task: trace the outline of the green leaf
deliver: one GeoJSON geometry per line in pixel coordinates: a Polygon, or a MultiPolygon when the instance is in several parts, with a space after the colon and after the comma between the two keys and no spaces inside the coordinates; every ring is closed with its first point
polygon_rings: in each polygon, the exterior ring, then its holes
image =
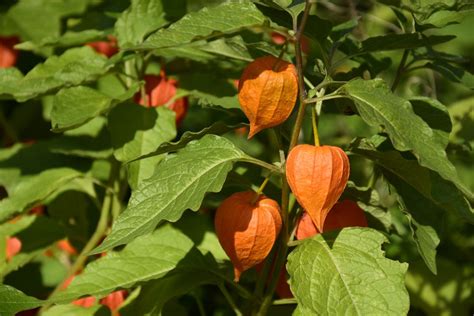
{"type": "Polygon", "coordinates": [[[412,106],[414,112],[424,120],[429,126],[433,131],[436,142],[440,144],[445,148],[446,148],[449,142],[449,136],[452,129],[452,125],[450,116],[447,108],[443,104],[436,100],[426,97],[414,97],[409,100],[412,106]]]}
{"type": "Polygon", "coordinates": [[[53,108],[51,114],[52,130],[58,132],[78,127],[86,123],[92,119],[108,111],[116,105],[132,97],[138,89],[138,85],[133,85],[131,88],[116,99],[85,86],[74,87],[61,90],[53,99],[53,108]]]}
{"type": "Polygon", "coordinates": [[[474,10],[468,10],[454,10],[453,11],[445,10],[438,11],[436,12],[420,23],[416,23],[416,29],[422,31],[429,29],[436,28],[441,28],[448,25],[460,23],[464,18],[473,14],[474,10]]]}
{"type": "MultiPolygon", "coordinates": [[[[419,165],[416,160],[403,158],[401,154],[395,150],[377,151],[377,145],[365,140],[358,140],[351,145],[350,151],[372,160],[380,167],[384,176],[397,191],[400,203],[407,213],[413,237],[422,258],[433,273],[437,272],[435,261],[437,247],[439,243],[438,233],[442,231],[447,212],[460,215],[470,222],[474,224],[474,212],[462,194],[454,184],[442,178],[436,173],[419,165]]],[[[384,148],[384,144],[378,145],[380,149],[384,148]]]]}
{"type": "Polygon", "coordinates": [[[166,29],[160,30],[149,37],[143,44],[138,46],[138,48],[149,49],[156,49],[177,46],[189,43],[197,39],[209,37],[217,33],[222,33],[226,34],[236,32],[243,28],[258,25],[262,25],[265,19],[261,12],[249,1],[241,1],[237,2],[226,2],[213,7],[206,7],[197,12],[190,13],[166,29]]]}
{"type": "Polygon", "coordinates": [[[97,159],[105,159],[111,156],[113,151],[109,134],[105,126],[107,120],[103,117],[99,116],[86,123],[78,128],[71,130],[65,132],[62,136],[53,138],[47,142],[47,146],[52,153],[97,159]]]}
{"type": "MultiPolygon", "coordinates": [[[[309,15],[303,34],[309,38],[314,40],[320,43],[323,43],[331,32],[332,24],[330,21],[321,18],[315,15],[309,15]]],[[[285,28],[291,30],[293,29],[292,24],[292,19],[290,15],[283,11],[274,9],[266,6],[259,5],[258,7],[260,11],[261,11],[275,23],[280,26],[285,28]]]]}
{"type": "Polygon", "coordinates": [[[408,267],[407,263],[401,263],[385,258],[380,246],[387,240],[383,234],[372,229],[364,228],[346,228],[331,235],[325,234],[316,236],[301,243],[288,257],[287,269],[290,275],[289,283],[298,303],[298,308],[307,315],[311,314],[328,315],[404,315],[408,313],[409,307],[409,298],[404,283],[405,274],[408,267]]]}
{"type": "MultiPolygon", "coordinates": [[[[56,91],[63,87],[76,86],[95,79],[106,72],[114,64],[108,64],[106,57],[94,52],[92,48],[87,46],[85,47],[70,49],[60,56],[53,56],[49,58],[43,63],[36,66],[21,80],[17,81],[15,89],[11,92],[17,100],[22,102],[35,97],[56,91]]],[[[0,85],[0,92],[2,88],[0,85]]]]}
{"type": "Polygon", "coordinates": [[[71,304],[66,305],[58,305],[51,307],[41,314],[44,316],[92,316],[97,315],[99,309],[104,308],[103,306],[97,304],[87,308],[71,304]]]}
{"type": "Polygon", "coordinates": [[[147,35],[168,23],[180,17],[184,13],[185,1],[181,0],[170,1],[162,0],[133,0],[130,7],[122,13],[120,17],[117,21],[115,27],[120,47],[124,48],[136,45],[141,44],[146,36],[147,35]]]}
{"type": "MultiPolygon", "coordinates": [[[[17,254],[5,265],[0,265],[0,278],[2,278],[9,273],[17,270],[32,260],[39,255],[43,254],[46,249],[51,246],[54,242],[58,241],[64,237],[63,229],[56,222],[45,216],[28,216],[28,226],[21,222],[21,229],[13,234],[21,241],[21,251],[17,254]]],[[[0,227],[0,238],[5,238],[13,235],[11,232],[12,228],[7,226],[16,226],[16,223],[6,223],[0,227]]]]}
{"type": "Polygon", "coordinates": [[[60,154],[53,154],[50,150],[48,141],[39,141],[31,145],[23,144],[17,144],[11,147],[0,150],[0,184],[6,188],[7,192],[11,195],[17,185],[25,179],[38,174],[48,169],[67,168],[73,168],[81,172],[87,172],[91,166],[91,160],[81,159],[60,154]]]}
{"type": "Polygon", "coordinates": [[[341,198],[341,200],[345,199],[347,195],[352,200],[357,201],[357,204],[369,215],[368,219],[369,227],[375,228],[384,231],[389,232],[392,225],[392,221],[391,214],[388,212],[386,207],[382,205],[379,195],[377,191],[368,187],[358,187],[351,181],[349,181],[345,190],[341,198]]]}
{"type": "Polygon", "coordinates": [[[443,61],[438,60],[438,61],[432,63],[428,63],[424,65],[424,67],[432,69],[436,71],[442,75],[446,78],[454,82],[460,83],[471,89],[474,89],[474,75],[467,69],[455,66],[443,61]]]}
{"type": "Polygon", "coordinates": [[[137,299],[133,301],[133,303],[125,307],[125,309],[120,312],[126,315],[139,315],[162,315],[161,313],[164,305],[173,298],[186,294],[195,288],[205,284],[213,284],[218,283],[219,280],[214,273],[207,271],[199,271],[199,274],[194,271],[181,271],[178,273],[169,275],[161,279],[150,282],[143,286],[137,299]]]}
{"type": "Polygon", "coordinates": [[[108,127],[111,134],[115,157],[120,161],[124,162],[128,162],[137,158],[155,151],[162,143],[174,139],[176,135],[175,120],[174,112],[164,107],[147,108],[136,104],[126,103],[117,107],[109,114],[108,121],[108,127]],[[123,124],[126,120],[127,124],[123,124]]]}
{"type": "Polygon", "coordinates": [[[451,135],[450,133],[450,138],[452,142],[461,143],[467,141],[474,142],[474,95],[457,101],[449,106],[449,113],[453,120],[453,127],[451,135]]]}
{"type": "Polygon", "coordinates": [[[190,143],[175,156],[170,157],[158,165],[153,176],[142,182],[132,194],[127,209],[121,214],[112,227],[112,231],[100,246],[92,252],[98,253],[129,242],[139,236],[151,232],[162,220],[173,221],[178,220],[186,209],[197,210],[207,192],[218,192],[222,187],[228,172],[232,169],[233,162],[246,158],[245,154],[226,139],[212,135],[207,135],[200,140],[190,143]]]}
{"type": "MultiPolygon", "coordinates": [[[[436,260],[437,248],[440,242],[440,238],[437,231],[433,227],[429,225],[424,225],[417,222],[412,216],[408,215],[408,217],[413,238],[417,247],[418,251],[426,265],[433,274],[437,275],[437,269],[436,260]]],[[[433,213],[428,215],[433,216],[433,213]]]]}
{"type": "Polygon", "coordinates": [[[206,214],[190,212],[185,212],[183,216],[173,226],[179,229],[190,238],[193,240],[195,246],[206,256],[209,252],[218,261],[224,261],[229,260],[229,258],[223,249],[216,235],[215,231],[213,218],[206,214]]]}
{"type": "Polygon", "coordinates": [[[66,290],[55,295],[50,300],[57,303],[65,303],[83,296],[90,296],[102,297],[117,289],[132,287],[139,282],[143,282],[164,277],[173,272],[179,273],[187,271],[197,273],[202,270],[212,272],[216,267],[215,263],[201,254],[194,246],[193,242],[182,233],[168,225],[164,225],[151,234],[139,237],[132,242],[119,252],[110,252],[105,256],[87,265],[83,273],[75,277],[66,290]]]}
{"type": "MultiPolygon", "coordinates": [[[[20,0],[13,5],[7,13],[7,17],[14,27],[16,33],[24,40],[30,40],[38,42],[47,37],[59,37],[62,27],[61,19],[66,16],[83,13],[88,4],[91,0],[75,0],[61,1],[39,0],[20,0]]],[[[52,51],[50,50],[42,51],[47,55],[52,51]]]]}
{"type": "Polygon", "coordinates": [[[219,39],[210,42],[205,45],[200,47],[200,49],[206,52],[226,57],[244,61],[249,62],[254,61],[248,50],[246,44],[243,40],[241,36],[234,36],[236,37],[219,39]]]}
{"type": "Polygon", "coordinates": [[[4,98],[11,97],[16,89],[17,82],[23,78],[23,74],[17,69],[13,67],[7,68],[0,68],[0,99],[4,98]]]}
{"type": "Polygon", "coordinates": [[[20,311],[32,309],[37,307],[41,305],[41,301],[33,297],[28,296],[16,289],[10,286],[4,284],[0,284],[0,314],[5,316],[14,315],[20,311]]]}
{"type": "Polygon", "coordinates": [[[240,109],[240,105],[238,99],[237,90],[229,81],[225,81],[220,77],[214,73],[193,73],[186,75],[180,76],[180,90],[188,93],[192,96],[198,98],[201,104],[222,106],[227,109],[240,109]]]}
{"type": "Polygon", "coordinates": [[[98,30],[86,30],[79,32],[73,32],[69,31],[60,36],[54,36],[46,37],[37,42],[29,41],[23,42],[15,46],[16,50],[17,49],[28,51],[39,52],[43,49],[48,48],[60,48],[77,46],[82,45],[86,43],[100,40],[105,38],[105,32],[98,30]]]}
{"type": "Polygon", "coordinates": [[[391,34],[380,36],[375,37],[371,37],[363,41],[362,42],[362,50],[369,52],[393,50],[404,49],[411,49],[421,47],[432,46],[443,43],[447,42],[455,38],[455,36],[447,35],[436,35],[426,36],[420,33],[411,33],[407,34],[391,34]]]}
{"type": "Polygon", "coordinates": [[[21,213],[40,203],[64,185],[75,178],[81,176],[81,173],[73,169],[67,168],[59,168],[46,170],[37,175],[26,178],[17,185],[12,192],[9,192],[9,197],[0,201],[0,221],[2,222],[8,219],[15,214],[21,213]]]}
{"type": "Polygon", "coordinates": [[[474,223],[474,211],[470,208],[468,203],[458,188],[449,181],[442,178],[437,173],[419,165],[417,161],[413,159],[405,159],[400,152],[394,150],[380,151],[377,148],[378,145],[366,140],[359,139],[352,143],[349,150],[354,153],[361,155],[373,161],[384,171],[385,176],[393,176],[389,179],[391,183],[395,178],[402,182],[396,188],[409,188],[414,192],[418,193],[418,200],[420,200],[420,210],[426,209],[426,204],[421,208],[423,204],[422,197],[434,205],[440,209],[455,213],[459,215],[470,222],[474,223]]]}
{"type": "Polygon", "coordinates": [[[395,148],[401,151],[412,151],[417,158],[421,165],[429,168],[437,172],[445,179],[451,181],[457,185],[462,186],[459,182],[454,166],[450,163],[444,150],[445,144],[440,142],[440,139],[425,121],[414,113],[412,108],[409,102],[391,93],[385,83],[381,79],[369,80],[354,79],[342,87],[349,98],[353,100],[362,119],[371,126],[382,127],[384,132],[388,134],[395,148]]]}
{"type": "Polygon", "coordinates": [[[219,121],[210,126],[205,128],[200,131],[196,132],[187,131],[183,133],[183,134],[179,140],[175,142],[166,142],[159,146],[157,150],[149,154],[140,157],[134,160],[149,158],[169,152],[173,152],[183,148],[191,141],[200,139],[208,134],[218,135],[222,135],[228,132],[236,129],[242,127],[248,126],[248,124],[227,125],[223,122],[219,121]]]}
{"type": "Polygon", "coordinates": [[[139,157],[147,155],[158,149],[160,145],[175,138],[176,137],[175,116],[174,112],[165,107],[149,108],[130,103],[126,103],[115,108],[109,115],[108,120],[108,124],[114,148],[114,154],[117,160],[124,162],[131,162],[128,166],[128,177],[130,185],[134,189],[145,179],[150,177],[154,172],[155,168],[164,156],[154,156],[148,159],[143,159],[132,162],[139,157]],[[128,124],[123,124],[126,120],[128,124]]]}

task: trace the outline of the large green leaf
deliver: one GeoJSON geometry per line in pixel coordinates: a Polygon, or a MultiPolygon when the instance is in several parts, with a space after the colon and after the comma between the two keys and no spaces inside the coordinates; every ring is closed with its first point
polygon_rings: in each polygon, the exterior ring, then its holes
{"type": "Polygon", "coordinates": [[[10,96],[11,98],[11,95],[16,88],[16,86],[17,82],[23,78],[23,74],[17,69],[13,67],[8,67],[10,68],[0,68],[0,99],[6,97],[10,96]]]}
{"type": "Polygon", "coordinates": [[[87,47],[76,48],[70,49],[60,56],[53,56],[49,58],[43,63],[36,66],[22,79],[15,82],[8,81],[4,83],[0,81],[0,90],[13,96],[19,101],[25,101],[32,98],[58,90],[63,87],[75,86],[85,82],[90,81],[105,73],[114,64],[108,64],[106,57],[94,52],[92,48],[87,47]]]}
{"type": "Polygon", "coordinates": [[[161,220],[174,221],[178,220],[186,209],[198,210],[206,192],[218,192],[222,187],[228,173],[232,168],[232,162],[247,158],[245,154],[224,138],[213,135],[207,135],[200,140],[189,143],[183,150],[179,151],[177,155],[170,157],[158,165],[153,176],[142,182],[132,194],[127,208],[114,223],[111,234],[107,236],[104,242],[93,253],[98,253],[129,242],[139,236],[151,232],[161,220]]]}
{"type": "Polygon", "coordinates": [[[400,202],[409,215],[409,220],[415,242],[422,258],[433,273],[437,271],[435,262],[436,248],[439,243],[438,235],[441,230],[446,212],[455,213],[474,224],[474,213],[465,198],[455,185],[440,177],[437,173],[419,165],[415,159],[406,159],[397,151],[390,149],[383,151],[383,138],[376,144],[364,140],[355,142],[350,146],[350,151],[372,160],[377,164],[387,180],[395,187],[400,198],[400,202]]]}
{"type": "Polygon", "coordinates": [[[98,116],[81,126],[75,129],[66,131],[63,135],[51,139],[47,141],[47,146],[52,153],[81,157],[86,157],[96,159],[105,159],[111,156],[113,152],[110,137],[105,125],[107,120],[102,116],[98,116]]]}
{"type": "Polygon", "coordinates": [[[162,143],[172,140],[176,135],[175,118],[174,112],[164,107],[146,108],[137,104],[127,103],[116,107],[110,114],[108,118],[108,127],[110,131],[114,148],[114,155],[119,161],[128,162],[137,158],[155,151],[162,143]],[[123,124],[126,120],[127,124],[123,124]]]}
{"type": "Polygon", "coordinates": [[[232,33],[238,31],[242,28],[263,24],[265,18],[261,12],[249,1],[240,1],[238,2],[226,2],[216,6],[210,7],[206,7],[197,12],[190,13],[166,29],[160,30],[149,37],[143,44],[138,46],[139,48],[154,49],[178,46],[189,43],[196,39],[200,39],[212,36],[216,33],[232,33]]]}
{"type": "MultiPolygon", "coordinates": [[[[55,37],[59,36],[62,28],[61,22],[61,18],[74,14],[79,14],[84,11],[91,0],[65,0],[61,1],[39,0],[21,0],[11,7],[6,16],[14,26],[15,33],[21,36],[22,40],[30,40],[38,42],[47,37],[55,37]]],[[[52,51],[48,50],[43,52],[48,54],[52,51]]]]}
{"type": "Polygon", "coordinates": [[[50,141],[39,141],[31,145],[17,143],[17,144],[11,147],[0,150],[0,184],[6,188],[7,192],[11,195],[17,185],[25,179],[29,177],[37,175],[47,169],[68,168],[73,168],[82,172],[87,172],[91,166],[91,161],[61,154],[52,153],[50,149],[50,141]]]}
{"type": "Polygon", "coordinates": [[[443,104],[436,100],[426,97],[414,97],[409,100],[415,113],[423,119],[429,126],[433,131],[434,135],[433,136],[436,140],[436,142],[440,144],[445,148],[446,148],[449,142],[449,136],[451,132],[452,128],[452,124],[450,116],[447,108],[443,104]]]}
{"type": "Polygon", "coordinates": [[[443,43],[451,40],[455,38],[455,36],[446,35],[442,36],[438,36],[434,35],[430,36],[426,36],[420,33],[411,33],[407,34],[391,34],[380,36],[367,38],[366,40],[362,41],[362,50],[369,52],[392,50],[405,49],[411,49],[420,47],[431,46],[443,43]]]}
{"type": "Polygon", "coordinates": [[[450,182],[442,178],[436,173],[427,168],[420,166],[416,160],[404,158],[401,153],[389,148],[388,150],[384,151],[382,144],[385,138],[381,137],[373,141],[361,140],[359,139],[352,143],[349,150],[354,153],[361,155],[373,161],[380,167],[386,175],[392,176],[391,179],[397,179],[402,182],[399,186],[409,188],[418,193],[420,199],[423,198],[443,210],[457,214],[470,222],[474,223],[474,211],[470,208],[469,204],[458,188],[450,182]],[[380,149],[376,148],[381,145],[380,149]]]}
{"type": "Polygon", "coordinates": [[[101,297],[120,288],[129,288],[138,283],[164,277],[173,272],[191,272],[198,273],[202,270],[212,272],[217,269],[215,262],[203,256],[194,246],[192,241],[178,230],[168,225],[164,225],[151,234],[139,237],[132,242],[119,252],[110,252],[104,257],[89,264],[83,272],[75,278],[65,291],[56,294],[50,300],[57,303],[64,303],[86,295],[101,297]]]}
{"type": "Polygon", "coordinates": [[[106,34],[102,31],[96,30],[86,30],[79,32],[71,32],[69,31],[60,36],[52,36],[44,38],[40,42],[29,41],[23,42],[15,46],[15,48],[22,50],[38,52],[45,48],[53,48],[58,47],[60,48],[77,46],[82,45],[86,43],[100,40],[104,38],[106,34]]]}
{"type": "Polygon", "coordinates": [[[57,222],[45,216],[23,216],[20,229],[13,234],[11,232],[13,228],[18,223],[6,223],[0,226],[0,238],[6,241],[6,237],[13,236],[13,235],[21,241],[21,251],[15,255],[12,259],[5,264],[0,263],[0,278],[2,278],[9,273],[17,270],[42,253],[55,242],[65,237],[64,236],[64,232],[57,222]]]}
{"type": "Polygon", "coordinates": [[[250,54],[241,36],[236,36],[231,38],[221,38],[210,42],[199,48],[202,50],[209,53],[227,57],[248,62],[254,61],[250,54]]]}
{"type": "Polygon", "coordinates": [[[166,302],[175,297],[178,297],[187,293],[198,286],[206,284],[218,283],[219,281],[215,274],[209,271],[199,271],[199,274],[194,271],[182,271],[151,282],[143,286],[137,299],[134,300],[133,303],[125,307],[125,309],[120,311],[121,315],[162,315],[162,309],[166,302]]]}
{"type": "Polygon", "coordinates": [[[409,308],[409,298],[404,283],[405,274],[408,267],[407,263],[401,263],[385,258],[380,246],[387,241],[384,235],[372,229],[364,228],[346,228],[338,232],[328,235],[318,235],[310,239],[304,240],[288,257],[287,269],[290,275],[290,287],[295,296],[302,314],[327,315],[405,315],[409,308]]]}
{"type": "Polygon", "coordinates": [[[127,165],[129,182],[132,188],[135,189],[139,183],[152,175],[155,168],[163,157],[163,155],[150,157],[151,158],[130,162],[137,158],[149,154],[158,149],[160,145],[173,139],[176,137],[175,116],[174,112],[165,107],[151,108],[147,108],[131,103],[127,103],[115,108],[109,115],[108,120],[108,124],[114,148],[114,155],[120,161],[132,163],[127,165]],[[127,124],[123,124],[127,120],[127,124]]]}
{"type": "Polygon", "coordinates": [[[248,126],[247,124],[228,125],[223,122],[219,121],[197,132],[185,131],[179,140],[175,142],[166,142],[159,146],[157,150],[149,154],[142,156],[136,159],[143,159],[153,157],[164,153],[173,152],[183,148],[190,142],[201,138],[208,134],[221,135],[233,130],[243,127],[248,126]]]}
{"type": "Polygon", "coordinates": [[[58,168],[46,170],[37,175],[26,178],[17,185],[12,192],[9,192],[9,197],[0,201],[0,221],[4,221],[14,215],[22,212],[42,202],[57,190],[75,178],[81,176],[81,173],[76,170],[68,168],[58,168]]]}
{"type": "MultiPolygon", "coordinates": [[[[102,314],[98,310],[105,307],[101,305],[97,304],[87,308],[80,306],[72,304],[65,305],[58,305],[51,307],[41,314],[44,316],[92,316],[102,314]]],[[[102,313],[106,315],[106,312],[102,313]]]]}
{"type": "Polygon", "coordinates": [[[185,10],[185,0],[178,0],[170,1],[162,0],[133,0],[130,7],[124,11],[116,23],[115,28],[120,46],[122,48],[135,45],[142,43],[145,36],[163,26],[167,23],[181,17],[185,10]]]}
{"type": "Polygon", "coordinates": [[[0,314],[3,316],[15,315],[16,313],[20,311],[32,309],[36,307],[41,305],[41,301],[33,297],[28,296],[16,289],[8,285],[0,284],[0,314]]]}
{"type": "Polygon", "coordinates": [[[404,99],[392,94],[384,82],[380,79],[368,80],[356,79],[343,86],[343,90],[354,102],[360,115],[369,125],[380,127],[388,134],[395,148],[401,151],[412,151],[417,158],[420,164],[437,172],[444,178],[452,182],[461,187],[454,167],[448,159],[444,149],[445,145],[425,121],[415,114],[409,102],[404,99]]]}
{"type": "Polygon", "coordinates": [[[94,89],[84,86],[80,86],[61,90],[53,99],[53,108],[51,114],[52,127],[54,131],[63,131],[69,129],[75,128],[86,123],[90,120],[107,111],[117,104],[122,102],[132,97],[138,89],[138,85],[133,85],[131,88],[116,99],[102,93],[94,89]]]}
{"type": "MultiPolygon", "coordinates": [[[[310,14],[307,21],[306,26],[303,33],[307,37],[315,40],[320,43],[323,43],[328,35],[331,33],[332,23],[329,21],[321,18],[316,15],[312,15],[310,14]]],[[[269,6],[259,5],[259,9],[268,17],[275,23],[290,30],[293,29],[292,24],[292,17],[286,12],[274,8],[269,6]]],[[[299,0],[296,0],[292,2],[299,2],[299,0]]],[[[284,2],[288,2],[287,0],[283,0],[284,2]]]]}
{"type": "Polygon", "coordinates": [[[221,106],[227,109],[240,109],[240,105],[238,100],[236,88],[229,81],[221,80],[223,79],[214,73],[194,73],[180,76],[180,90],[185,91],[194,97],[199,99],[200,104],[215,106],[221,106]]]}

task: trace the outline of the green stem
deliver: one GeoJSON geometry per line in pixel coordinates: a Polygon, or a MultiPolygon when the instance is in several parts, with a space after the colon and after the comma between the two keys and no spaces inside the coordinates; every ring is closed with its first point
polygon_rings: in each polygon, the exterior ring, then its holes
{"type": "MultiPolygon", "coordinates": [[[[106,190],[100,213],[100,217],[95,231],[85,246],[68,272],[66,279],[72,276],[76,275],[76,273],[82,269],[87,260],[88,254],[98,245],[105,234],[108,227],[109,219],[109,214],[114,203],[115,193],[111,190],[106,190]]],[[[109,186],[112,186],[116,178],[119,171],[120,165],[117,161],[113,160],[109,178],[109,186]]],[[[62,284],[61,282],[53,291],[49,296],[53,298],[55,294],[61,290],[62,284]]],[[[40,313],[48,308],[53,304],[49,303],[41,307],[40,313]]]]}
{"type": "MultiPolygon", "coordinates": [[[[279,277],[280,272],[285,263],[288,249],[287,243],[289,238],[288,233],[288,213],[290,189],[286,177],[285,168],[283,168],[281,173],[282,185],[281,205],[282,227],[280,235],[280,240],[273,271],[276,271],[273,274],[259,310],[257,311],[257,315],[262,316],[266,315],[271,304],[273,296],[279,277]]],[[[291,137],[290,144],[288,151],[289,153],[296,145],[298,140],[304,117],[306,105],[305,101],[306,97],[306,93],[304,81],[302,52],[300,44],[305,25],[308,19],[310,10],[313,3],[311,0],[306,0],[306,3],[301,23],[298,28],[297,16],[293,20],[293,30],[295,34],[296,65],[298,74],[298,83],[300,104],[296,120],[291,137]]]]}
{"type": "Polygon", "coordinates": [[[200,298],[197,294],[193,295],[194,299],[195,297],[196,304],[197,304],[200,315],[201,316],[206,316],[206,312],[205,311],[204,306],[200,298]]]}
{"type": "Polygon", "coordinates": [[[318,147],[320,146],[320,143],[318,131],[316,120],[317,115],[316,112],[316,106],[312,106],[311,108],[312,112],[312,126],[313,130],[314,142],[315,146],[318,147]]]}
{"type": "Polygon", "coordinates": [[[408,57],[409,51],[408,49],[405,49],[402,56],[400,63],[397,70],[396,75],[392,84],[391,88],[392,92],[395,91],[395,90],[399,83],[403,74],[405,69],[405,65],[408,57]]]}
{"type": "Polygon", "coordinates": [[[218,286],[225,298],[233,310],[236,316],[242,316],[242,314],[238,308],[237,307],[230,294],[222,283],[219,283],[218,286]]]}
{"type": "Polygon", "coordinates": [[[247,162],[257,165],[258,165],[269,170],[270,171],[276,173],[281,173],[281,172],[280,168],[276,166],[265,162],[255,158],[251,157],[247,157],[240,159],[240,161],[247,162]]]}
{"type": "Polygon", "coordinates": [[[283,299],[275,300],[273,303],[273,305],[287,305],[292,304],[290,305],[297,304],[297,302],[295,298],[286,298],[288,299],[283,299]]]}
{"type": "Polygon", "coordinates": [[[330,94],[325,96],[312,98],[310,99],[306,99],[305,102],[306,104],[317,103],[327,100],[340,98],[344,98],[347,97],[342,95],[336,94],[330,94]]]}
{"type": "Polygon", "coordinates": [[[268,175],[262,183],[256,192],[255,196],[251,204],[255,204],[258,200],[264,189],[268,182],[269,182],[270,178],[271,175],[268,175]]]}
{"type": "Polygon", "coordinates": [[[270,272],[271,268],[273,264],[274,254],[275,256],[276,247],[274,246],[271,251],[270,253],[265,260],[263,268],[260,273],[257,282],[254,293],[257,298],[259,298],[262,296],[265,285],[267,282],[268,276],[270,272]]]}

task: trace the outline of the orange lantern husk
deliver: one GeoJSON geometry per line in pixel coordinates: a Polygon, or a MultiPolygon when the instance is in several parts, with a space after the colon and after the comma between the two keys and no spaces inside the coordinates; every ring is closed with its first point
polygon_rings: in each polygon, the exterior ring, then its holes
{"type": "Polygon", "coordinates": [[[252,137],[261,130],[281,124],[289,117],[295,105],[298,92],[298,82],[296,69],[294,65],[272,56],[266,56],[257,59],[248,65],[243,72],[239,82],[239,100],[241,107],[250,122],[250,130],[248,138],[252,137]]]}
{"type": "Polygon", "coordinates": [[[282,223],[279,206],[277,202],[261,194],[256,200],[256,193],[252,191],[236,193],[224,200],[217,210],[215,218],[215,225],[216,233],[221,244],[234,266],[234,270],[235,282],[239,281],[241,273],[253,267],[264,260],[268,255],[272,248],[280,231],[282,223]]]}
{"type": "Polygon", "coordinates": [[[338,200],[343,192],[348,180],[350,171],[349,160],[343,150],[338,147],[330,146],[321,146],[299,145],[291,150],[286,163],[286,174],[288,183],[298,202],[308,213],[316,227],[320,231],[322,231],[325,220],[330,210],[338,200]]]}

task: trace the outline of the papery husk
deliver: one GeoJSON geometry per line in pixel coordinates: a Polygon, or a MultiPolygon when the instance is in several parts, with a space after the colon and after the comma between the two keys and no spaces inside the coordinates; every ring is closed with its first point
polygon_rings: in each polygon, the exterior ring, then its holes
{"type": "Polygon", "coordinates": [[[237,192],[224,200],[217,210],[215,217],[215,227],[218,238],[223,248],[231,260],[234,266],[234,279],[237,283],[240,279],[241,273],[253,267],[264,260],[270,252],[276,240],[281,228],[282,223],[279,206],[277,202],[261,194],[255,202],[256,194],[254,191],[237,192]]]}
{"type": "Polygon", "coordinates": [[[286,174],[288,183],[298,202],[308,213],[316,227],[320,231],[322,231],[325,220],[330,210],[338,200],[343,192],[348,180],[350,171],[349,160],[343,150],[338,147],[330,146],[321,146],[299,145],[292,149],[288,156],[286,164],[286,174]]]}
{"type": "Polygon", "coordinates": [[[239,101],[242,109],[250,122],[250,130],[248,138],[252,137],[261,130],[281,124],[289,117],[295,105],[298,93],[298,82],[296,69],[294,65],[272,56],[266,56],[257,59],[248,65],[243,72],[239,82],[239,101]]]}

